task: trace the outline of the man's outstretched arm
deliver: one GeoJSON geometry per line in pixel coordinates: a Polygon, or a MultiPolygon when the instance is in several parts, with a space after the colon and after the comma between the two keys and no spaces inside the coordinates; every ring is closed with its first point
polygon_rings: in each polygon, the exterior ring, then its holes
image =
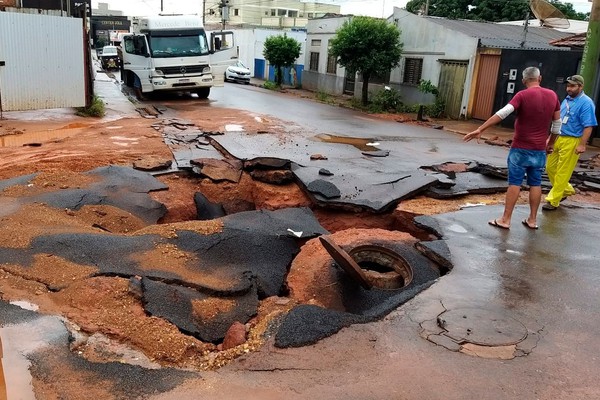
{"type": "Polygon", "coordinates": [[[477,138],[478,144],[482,133],[490,127],[499,123],[514,111],[514,106],[508,103],[506,106],[499,110],[479,127],[475,130],[464,136],[463,141],[467,142],[473,139],[473,138],[477,138]]]}

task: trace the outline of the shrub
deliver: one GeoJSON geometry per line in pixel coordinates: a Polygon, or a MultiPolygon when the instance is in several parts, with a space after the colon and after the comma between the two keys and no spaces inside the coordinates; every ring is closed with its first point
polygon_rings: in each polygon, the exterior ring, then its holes
{"type": "Polygon", "coordinates": [[[402,109],[403,104],[401,98],[400,92],[397,90],[386,86],[385,89],[378,92],[373,96],[372,101],[372,105],[374,109],[379,110],[377,112],[396,112],[402,109]]]}
{"type": "Polygon", "coordinates": [[[265,83],[263,85],[264,88],[270,90],[276,90],[280,88],[278,84],[277,86],[277,83],[270,81],[265,81],[265,83]]]}
{"type": "Polygon", "coordinates": [[[94,96],[91,105],[88,107],[81,107],[77,108],[76,115],[84,117],[103,117],[105,114],[105,104],[98,96],[94,96]]]}
{"type": "Polygon", "coordinates": [[[332,99],[330,94],[326,92],[322,91],[318,91],[316,94],[316,98],[317,100],[328,104],[333,102],[333,99],[332,99]]]}

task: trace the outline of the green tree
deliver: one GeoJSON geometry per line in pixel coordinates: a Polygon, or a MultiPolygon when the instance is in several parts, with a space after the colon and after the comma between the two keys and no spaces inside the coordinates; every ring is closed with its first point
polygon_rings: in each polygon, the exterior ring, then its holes
{"type": "Polygon", "coordinates": [[[504,2],[500,2],[496,0],[473,0],[467,19],[496,22],[522,20],[526,18],[528,11],[530,18],[535,18],[530,11],[528,0],[511,0],[504,2]]]}
{"type": "Polygon", "coordinates": [[[264,45],[263,55],[268,62],[276,68],[275,77],[277,85],[281,85],[283,80],[283,75],[282,68],[292,66],[300,54],[301,44],[293,38],[288,37],[286,34],[283,35],[272,36],[267,38],[264,45]]]}
{"type": "Polygon", "coordinates": [[[356,16],[348,20],[338,29],[334,38],[329,41],[330,49],[330,54],[337,58],[338,64],[352,71],[356,71],[361,74],[363,83],[361,100],[363,105],[368,105],[368,86],[371,76],[378,74],[385,75],[393,68],[399,65],[403,45],[400,41],[400,32],[396,26],[389,24],[383,20],[370,17],[356,16]]]}
{"type": "MultiPolygon", "coordinates": [[[[496,22],[504,21],[521,20],[525,18],[528,12],[530,12],[530,19],[536,18],[530,10],[528,0],[508,0],[504,1],[494,0],[429,0],[428,15],[433,16],[443,17],[451,19],[466,19],[496,22]]],[[[568,19],[585,20],[590,14],[576,12],[571,3],[563,3],[557,0],[549,0],[547,1],[561,11],[568,19]]],[[[407,3],[406,8],[409,12],[416,13],[423,13],[425,9],[426,0],[411,0],[407,3]]]]}

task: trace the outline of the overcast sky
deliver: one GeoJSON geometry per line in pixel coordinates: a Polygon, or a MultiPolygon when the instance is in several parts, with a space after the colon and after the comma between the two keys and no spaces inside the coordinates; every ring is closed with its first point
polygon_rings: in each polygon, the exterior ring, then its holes
{"type": "MultiPolygon", "coordinates": [[[[342,14],[366,15],[386,18],[393,13],[393,7],[404,8],[408,0],[364,0],[360,1],[346,0],[322,0],[323,3],[336,4],[340,5],[342,14]]],[[[125,15],[132,16],[138,16],[158,14],[161,10],[161,0],[106,0],[100,1],[96,0],[92,0],[92,7],[97,8],[99,2],[108,3],[110,8],[123,11],[125,15]]],[[[202,14],[202,0],[191,1],[187,0],[162,0],[163,10],[166,13],[202,14]]],[[[574,8],[580,12],[589,12],[591,8],[591,3],[587,1],[572,1],[574,8]]]]}

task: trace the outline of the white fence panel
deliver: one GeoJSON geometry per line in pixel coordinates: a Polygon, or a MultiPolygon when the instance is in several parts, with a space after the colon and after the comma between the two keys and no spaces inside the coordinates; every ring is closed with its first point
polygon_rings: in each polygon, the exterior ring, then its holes
{"type": "Polygon", "coordinates": [[[85,73],[83,39],[83,24],[81,19],[42,15],[0,12],[0,105],[3,111],[13,111],[85,106],[85,73]]]}

